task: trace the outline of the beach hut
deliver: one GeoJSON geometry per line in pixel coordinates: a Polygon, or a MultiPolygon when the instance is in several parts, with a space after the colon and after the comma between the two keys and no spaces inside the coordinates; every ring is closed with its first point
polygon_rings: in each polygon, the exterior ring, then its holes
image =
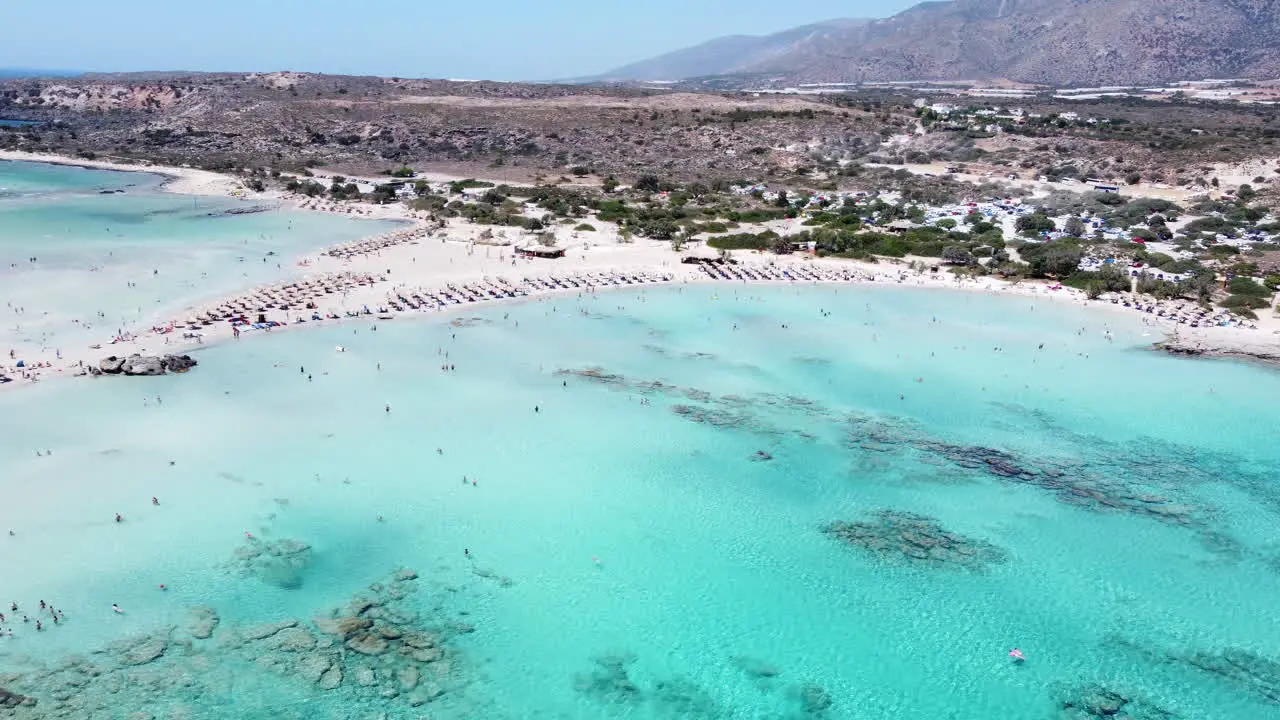
{"type": "Polygon", "coordinates": [[[690,249],[684,253],[681,259],[681,263],[688,264],[719,263],[725,262],[720,253],[715,249],[704,245],[690,249]]]}
{"type": "Polygon", "coordinates": [[[553,259],[566,257],[566,249],[555,246],[542,246],[529,246],[514,249],[516,253],[519,257],[530,258],[553,259]]]}

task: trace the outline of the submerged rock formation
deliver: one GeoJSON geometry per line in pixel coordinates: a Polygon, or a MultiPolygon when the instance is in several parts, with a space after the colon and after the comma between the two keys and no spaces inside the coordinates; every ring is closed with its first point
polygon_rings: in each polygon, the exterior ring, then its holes
{"type": "Polygon", "coordinates": [[[256,577],[269,585],[292,590],[300,588],[304,580],[304,572],[312,561],[312,550],[310,546],[298,540],[288,538],[270,541],[265,541],[250,537],[235,552],[232,568],[243,575],[256,577]]]}
{"type": "MultiPolygon", "coordinates": [[[[613,652],[591,658],[591,670],[574,675],[573,686],[576,691],[617,713],[633,716],[672,718],[695,718],[702,720],[737,717],[733,705],[724,703],[709,690],[684,677],[658,678],[642,682],[634,678],[632,670],[637,658],[629,652],[613,652]]],[[[785,717],[826,718],[836,702],[824,688],[812,682],[792,682],[784,686],[780,685],[782,671],[768,663],[754,658],[738,657],[732,660],[753,680],[762,694],[771,694],[776,690],[794,706],[794,712],[787,713],[785,717]]]]}
{"type": "Polygon", "coordinates": [[[28,720],[40,718],[139,717],[193,717],[190,707],[199,706],[204,717],[237,717],[236,688],[227,683],[246,668],[283,678],[282,695],[310,700],[346,692],[339,701],[344,708],[364,701],[390,711],[389,701],[409,713],[450,693],[461,693],[468,683],[460,676],[458,657],[450,644],[453,636],[448,618],[422,619],[403,602],[415,594],[417,573],[402,569],[385,583],[375,583],[348,602],[310,623],[294,619],[248,627],[226,627],[212,608],[196,606],[178,626],[123,639],[86,656],[73,656],[51,667],[21,674],[0,676],[5,689],[0,689],[0,717],[28,720]]]}
{"type": "Polygon", "coordinates": [[[948,443],[929,436],[912,423],[872,416],[854,416],[849,418],[846,445],[852,449],[880,452],[913,451],[964,470],[979,472],[1005,482],[1034,486],[1054,493],[1059,501],[1091,509],[1124,512],[1182,525],[1196,525],[1195,508],[1138,486],[1142,480],[1159,481],[1161,475],[1179,476],[1182,465],[1174,466],[1171,451],[1151,456],[1136,457],[1132,451],[1104,459],[1116,466],[1111,477],[1102,476],[1098,463],[1027,458],[996,448],[948,443]],[[1125,482],[1120,470],[1132,470],[1133,481],[1125,482]]]}
{"type": "Polygon", "coordinates": [[[197,365],[197,361],[187,355],[143,356],[138,353],[125,358],[110,356],[101,360],[96,368],[90,367],[91,374],[98,374],[140,376],[154,376],[163,375],[167,372],[185,373],[197,365]]]}
{"type": "Polygon", "coordinates": [[[213,634],[220,621],[219,616],[213,608],[201,606],[190,609],[180,628],[194,639],[209,639],[213,634]]]}
{"type": "Polygon", "coordinates": [[[626,704],[637,703],[642,700],[642,692],[638,685],[629,678],[627,669],[636,659],[634,655],[624,653],[599,656],[592,659],[594,666],[589,672],[577,674],[574,679],[574,689],[598,701],[614,704],[626,704]]]}
{"type": "Polygon", "coordinates": [[[1272,703],[1280,703],[1280,662],[1251,651],[1235,648],[1228,648],[1220,652],[1196,652],[1184,657],[1173,656],[1202,671],[1226,680],[1237,687],[1272,703]]]}
{"type": "Polygon", "coordinates": [[[168,632],[151,635],[147,635],[125,640],[113,646],[118,655],[119,661],[122,665],[131,666],[144,665],[150,663],[164,655],[169,645],[168,632]]]}
{"type": "Polygon", "coordinates": [[[790,424],[780,426],[766,421],[761,415],[767,411],[783,411],[821,419],[837,420],[826,408],[806,398],[765,393],[745,397],[734,395],[716,396],[703,389],[673,385],[660,380],[634,380],[598,367],[576,370],[558,370],[556,376],[572,377],[620,391],[648,396],[661,396],[676,400],[686,400],[696,404],[676,402],[669,408],[679,416],[692,422],[728,430],[743,431],[776,439],[790,435],[808,440],[813,439],[813,435],[802,430],[791,429],[790,424]]]}
{"type": "Polygon", "coordinates": [[[1088,685],[1072,689],[1061,702],[1064,720],[1092,720],[1100,718],[1114,718],[1118,720],[1173,720],[1176,716],[1171,712],[1131,693],[1118,691],[1103,685],[1088,685]]]}
{"type": "Polygon", "coordinates": [[[823,688],[813,683],[805,683],[798,688],[798,694],[803,712],[808,715],[820,716],[825,714],[834,704],[833,698],[823,688]]]}
{"type": "Polygon", "coordinates": [[[881,560],[952,569],[962,569],[979,572],[987,570],[990,565],[1004,562],[1008,556],[1003,550],[983,540],[970,538],[948,531],[931,518],[906,512],[885,510],[875,514],[872,520],[853,522],[837,521],[824,528],[825,533],[851,546],[867,551],[881,560]]]}
{"type": "Polygon", "coordinates": [[[0,709],[5,709],[12,710],[21,707],[34,707],[37,703],[36,699],[28,697],[0,688],[0,709]]]}

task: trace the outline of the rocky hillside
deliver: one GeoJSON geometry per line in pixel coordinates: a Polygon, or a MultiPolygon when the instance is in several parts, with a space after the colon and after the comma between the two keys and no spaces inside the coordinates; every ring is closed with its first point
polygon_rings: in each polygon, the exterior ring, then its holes
{"type": "Polygon", "coordinates": [[[713,43],[605,74],[625,79],[673,79],[730,74],[770,75],[780,82],[801,83],[901,80],[966,80],[996,78],[1063,86],[1148,84],[1199,78],[1280,78],[1280,5],[1271,0],[949,0],[923,3],[887,19],[812,26],[748,42],[713,43]],[[681,77],[653,78],[653,72],[681,70],[681,77]]]}
{"type": "Polygon", "coordinates": [[[680,50],[619,68],[592,80],[603,81],[649,80],[679,80],[694,77],[737,74],[751,71],[752,67],[800,50],[806,45],[818,42],[824,37],[853,29],[868,22],[864,20],[836,20],[828,22],[809,25],[766,36],[735,35],[716,39],[694,47],[680,50]]]}
{"type": "MultiPolygon", "coordinates": [[[[831,147],[843,154],[877,144],[886,121],[860,109],[836,107],[810,99],[638,91],[624,88],[331,76],[278,72],[254,74],[111,75],[0,81],[0,118],[33,121],[37,126],[0,128],[0,148],[146,160],[218,170],[266,166],[292,171],[305,167],[338,167],[352,173],[372,173],[408,165],[419,168],[470,165],[456,172],[571,175],[611,173],[626,177],[655,172],[671,177],[736,178],[809,163],[813,148],[831,147]]],[[[904,116],[888,120],[900,130],[915,120],[904,116]]]]}

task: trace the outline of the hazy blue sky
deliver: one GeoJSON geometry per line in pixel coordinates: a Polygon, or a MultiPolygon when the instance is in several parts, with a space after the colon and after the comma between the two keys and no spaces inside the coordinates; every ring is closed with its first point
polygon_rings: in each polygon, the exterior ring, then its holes
{"type": "Polygon", "coordinates": [[[774,0],[483,0],[479,2],[447,2],[443,0],[221,0],[217,2],[183,2],[179,0],[55,0],[51,2],[2,0],[5,32],[0,45],[0,67],[110,71],[149,70],[296,70],[334,73],[515,80],[551,79],[587,75],[727,34],[763,34],[815,21],[841,17],[883,17],[915,4],[915,0],[837,0],[796,4],[774,0]]]}

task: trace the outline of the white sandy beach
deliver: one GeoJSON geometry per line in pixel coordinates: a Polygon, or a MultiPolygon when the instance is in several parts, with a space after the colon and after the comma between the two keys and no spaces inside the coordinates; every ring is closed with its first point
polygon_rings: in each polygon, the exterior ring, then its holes
{"type": "MultiPolygon", "coordinates": [[[[40,379],[82,375],[107,356],[178,353],[233,339],[234,331],[225,319],[191,326],[190,321],[235,302],[250,322],[257,320],[260,307],[265,320],[281,324],[272,331],[308,326],[337,322],[370,310],[377,317],[434,316],[441,311],[390,307],[396,297],[431,293],[455,286],[494,280],[521,286],[532,296],[555,292],[592,292],[601,285],[586,276],[614,273],[662,275],[674,283],[726,283],[743,281],[713,280],[696,265],[681,263],[682,254],[673,251],[668,243],[643,240],[624,242],[610,225],[596,222],[602,229],[582,232],[559,230],[559,244],[567,253],[560,259],[515,259],[514,247],[529,241],[518,230],[497,228],[489,242],[509,242],[515,245],[479,244],[485,228],[454,219],[443,228],[429,228],[419,215],[401,205],[349,206],[294,197],[286,199],[301,209],[346,213],[349,208],[363,217],[394,218],[415,222],[412,228],[342,247],[358,250],[347,257],[336,257],[326,248],[292,260],[297,279],[227,297],[225,288],[209,287],[208,300],[193,306],[168,308],[143,327],[129,328],[125,339],[102,338],[92,346],[48,347],[20,358],[0,357],[0,371],[19,381],[1,387],[13,388],[40,379]],[[327,293],[319,290],[303,299],[301,286],[330,284],[338,276],[368,277],[368,282],[327,293]],[[581,276],[577,290],[555,290],[527,280],[581,276]],[[267,307],[269,293],[294,299],[288,310],[267,307]],[[314,315],[334,320],[309,321],[314,315]],[[25,367],[14,367],[19,358],[25,367]]],[[[884,283],[1018,295],[1095,306],[1115,311],[1136,312],[1106,301],[1087,301],[1082,292],[1035,282],[1011,283],[991,277],[962,280],[949,273],[911,270],[905,262],[870,263],[802,256],[778,256],[745,251],[733,253],[739,268],[756,269],[759,277],[770,269],[803,268],[834,281],[884,283]]],[[[234,178],[187,168],[123,166],[110,163],[9,152],[0,154],[0,158],[159,173],[175,179],[164,187],[170,192],[231,195],[242,190],[234,178]]],[[[1226,328],[1179,328],[1179,339],[1209,350],[1280,357],[1279,324],[1268,316],[1257,322],[1257,330],[1226,328]]],[[[1153,326],[1153,343],[1173,328],[1169,320],[1151,313],[1144,320],[1153,326]]],[[[246,328],[240,339],[265,331],[246,328]]],[[[11,345],[0,331],[0,348],[11,345]]],[[[446,309],[466,308],[464,303],[446,309]]]]}
{"type": "Polygon", "coordinates": [[[188,195],[232,195],[246,191],[242,183],[234,177],[199,169],[145,164],[119,163],[104,159],[85,159],[9,150],[0,150],[0,161],[13,161],[32,162],[116,171],[150,173],[167,177],[163,189],[169,192],[188,195]]]}

